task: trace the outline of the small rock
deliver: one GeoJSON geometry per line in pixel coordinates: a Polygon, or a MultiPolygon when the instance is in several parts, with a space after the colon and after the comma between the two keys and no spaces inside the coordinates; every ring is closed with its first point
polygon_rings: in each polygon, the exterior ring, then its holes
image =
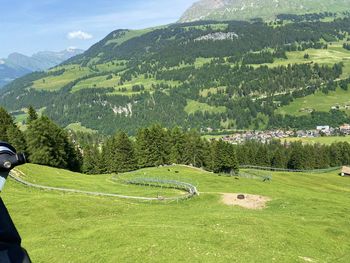
{"type": "Polygon", "coordinates": [[[241,195],[237,195],[237,199],[242,200],[246,199],[245,198],[245,195],[239,194],[241,195]]]}

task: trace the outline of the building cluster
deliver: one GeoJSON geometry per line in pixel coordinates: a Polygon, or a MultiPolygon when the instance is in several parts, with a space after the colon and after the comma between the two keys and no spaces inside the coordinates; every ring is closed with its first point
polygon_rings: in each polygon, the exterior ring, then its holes
{"type": "Polygon", "coordinates": [[[296,130],[298,131],[290,130],[278,130],[256,131],[249,131],[237,133],[230,135],[226,135],[222,137],[222,140],[226,141],[233,144],[241,144],[247,141],[257,141],[263,143],[267,143],[273,140],[282,140],[288,138],[294,137],[299,138],[314,138],[324,136],[350,135],[350,124],[344,124],[339,127],[335,128],[328,126],[318,126],[313,130],[296,130]]]}
{"type": "Polygon", "coordinates": [[[279,139],[281,140],[285,138],[292,137],[294,133],[293,131],[274,130],[276,131],[251,131],[224,136],[222,139],[225,141],[235,144],[240,144],[251,140],[258,141],[264,143],[266,143],[274,139],[279,139]]]}

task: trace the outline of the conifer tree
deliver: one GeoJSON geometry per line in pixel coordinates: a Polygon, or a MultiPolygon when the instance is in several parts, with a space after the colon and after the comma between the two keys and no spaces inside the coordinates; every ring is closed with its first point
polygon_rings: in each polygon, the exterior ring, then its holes
{"type": "Polygon", "coordinates": [[[33,121],[37,119],[38,119],[38,115],[34,108],[31,106],[29,106],[28,111],[27,124],[29,124],[33,121]]]}
{"type": "Polygon", "coordinates": [[[178,127],[176,127],[171,130],[170,135],[170,143],[171,147],[170,154],[169,159],[170,157],[170,163],[180,164],[184,162],[184,155],[185,141],[185,137],[183,131],[178,127]]]}
{"type": "Polygon", "coordinates": [[[26,133],[29,156],[30,161],[37,164],[47,165],[49,166],[61,168],[66,168],[79,171],[80,165],[79,155],[70,141],[66,132],[58,126],[47,117],[45,116],[31,122],[26,133]]]}
{"type": "Polygon", "coordinates": [[[271,166],[277,168],[286,168],[287,164],[287,158],[284,152],[281,148],[282,147],[278,147],[273,154],[271,161],[271,166]]]}
{"type": "Polygon", "coordinates": [[[169,156],[170,152],[169,145],[169,139],[168,134],[164,128],[163,128],[159,125],[154,125],[149,128],[149,135],[148,146],[150,150],[150,153],[149,160],[152,165],[153,166],[157,166],[167,164],[169,163],[169,156]]]}
{"type": "Polygon", "coordinates": [[[195,131],[191,131],[186,133],[185,136],[184,159],[184,163],[190,165],[192,165],[198,167],[202,167],[206,164],[206,160],[205,156],[206,152],[205,145],[199,133],[195,131]]]}
{"type": "Polygon", "coordinates": [[[17,151],[22,152],[26,152],[26,142],[23,134],[14,122],[12,117],[11,116],[4,108],[0,107],[0,141],[5,141],[11,144],[15,147],[17,151]]]}
{"type": "Polygon", "coordinates": [[[82,172],[88,174],[98,174],[102,172],[101,154],[97,147],[94,145],[86,145],[83,149],[83,159],[82,172]]]}
{"type": "Polygon", "coordinates": [[[151,167],[152,165],[149,159],[149,154],[150,150],[148,146],[149,142],[149,132],[148,128],[143,128],[138,130],[136,137],[136,153],[137,163],[139,168],[147,167],[151,167]]]}
{"type": "Polygon", "coordinates": [[[125,132],[119,132],[111,139],[110,139],[105,148],[103,157],[106,158],[106,167],[108,172],[112,173],[112,172],[116,173],[132,171],[136,168],[136,163],[135,156],[134,147],[131,141],[125,132]]]}
{"type": "Polygon", "coordinates": [[[290,157],[288,163],[288,168],[291,169],[305,169],[308,167],[307,160],[308,159],[307,152],[305,151],[303,146],[302,143],[296,142],[297,143],[292,143],[290,147],[291,148],[291,152],[290,157]]]}
{"type": "Polygon", "coordinates": [[[20,130],[16,125],[10,125],[7,130],[7,136],[8,142],[14,146],[17,151],[20,152],[25,153],[26,151],[26,143],[25,138],[23,134],[20,130]]]}
{"type": "Polygon", "coordinates": [[[238,168],[238,163],[233,145],[232,145],[221,140],[217,141],[212,142],[212,170],[217,173],[237,173],[239,169],[238,168]]]}
{"type": "Polygon", "coordinates": [[[4,108],[0,107],[0,140],[3,141],[9,141],[7,134],[7,130],[9,127],[14,125],[13,120],[11,116],[4,108]]]}
{"type": "Polygon", "coordinates": [[[137,156],[139,167],[147,167],[163,165],[169,163],[170,148],[169,138],[168,134],[165,129],[164,129],[159,125],[154,125],[149,128],[141,129],[137,132],[136,141],[137,156]]]}

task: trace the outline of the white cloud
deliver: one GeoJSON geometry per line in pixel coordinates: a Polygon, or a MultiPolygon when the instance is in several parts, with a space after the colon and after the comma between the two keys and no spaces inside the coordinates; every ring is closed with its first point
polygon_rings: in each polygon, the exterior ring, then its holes
{"type": "Polygon", "coordinates": [[[78,31],[73,31],[68,33],[67,38],[70,39],[76,39],[87,40],[93,38],[93,36],[91,34],[84,32],[80,30],[78,31]]]}

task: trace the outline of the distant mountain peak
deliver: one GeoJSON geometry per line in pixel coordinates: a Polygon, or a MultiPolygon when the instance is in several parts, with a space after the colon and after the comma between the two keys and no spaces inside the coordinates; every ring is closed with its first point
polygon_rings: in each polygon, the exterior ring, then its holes
{"type": "Polygon", "coordinates": [[[9,55],[7,59],[8,60],[20,58],[27,58],[29,57],[25,55],[17,52],[14,52],[10,54],[9,55]]]}
{"type": "Polygon", "coordinates": [[[76,47],[69,47],[64,51],[70,52],[74,52],[78,50],[80,50],[76,47]]]}
{"type": "Polygon", "coordinates": [[[17,52],[12,53],[6,58],[0,60],[0,65],[2,66],[0,69],[0,87],[12,80],[34,71],[40,71],[45,70],[60,64],[66,60],[72,57],[80,54],[85,51],[74,47],[70,47],[60,52],[45,51],[41,51],[36,53],[31,56],[27,56],[17,52]]]}

